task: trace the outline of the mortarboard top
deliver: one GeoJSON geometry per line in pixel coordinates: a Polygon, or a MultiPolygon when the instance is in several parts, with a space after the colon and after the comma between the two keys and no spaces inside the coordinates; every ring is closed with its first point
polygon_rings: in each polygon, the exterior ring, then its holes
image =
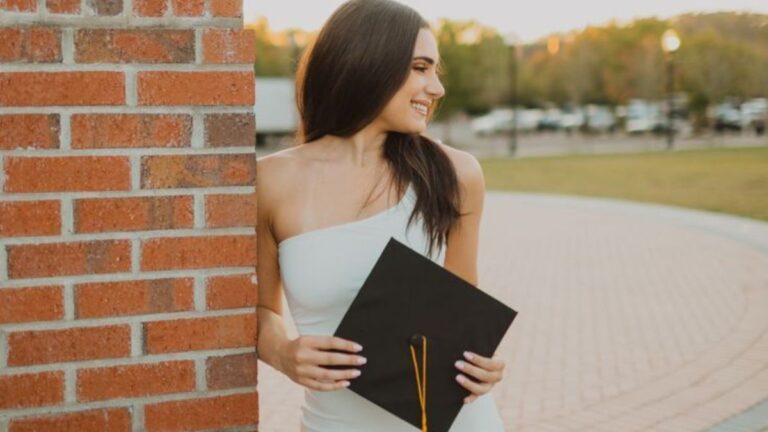
{"type": "MultiPolygon", "coordinates": [[[[361,344],[367,362],[361,369],[361,375],[351,381],[349,389],[418,428],[432,432],[447,432],[463,405],[463,399],[471,393],[454,380],[459,371],[453,364],[463,358],[463,351],[470,351],[488,357],[492,356],[516,315],[515,311],[446,269],[391,237],[333,335],[361,344]],[[426,366],[422,340],[426,339],[426,366]],[[426,409],[422,411],[421,398],[426,400],[426,409]]],[[[345,369],[349,366],[325,366],[335,369],[345,369]]]]}

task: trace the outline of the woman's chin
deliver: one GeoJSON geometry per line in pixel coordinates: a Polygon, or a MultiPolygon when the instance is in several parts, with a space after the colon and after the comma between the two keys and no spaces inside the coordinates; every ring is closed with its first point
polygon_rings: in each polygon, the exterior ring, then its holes
{"type": "Polygon", "coordinates": [[[410,125],[402,131],[402,133],[415,134],[421,134],[425,132],[427,128],[426,126],[426,122],[420,122],[422,123],[417,123],[410,125]]]}
{"type": "Polygon", "coordinates": [[[404,134],[420,134],[424,133],[427,129],[427,123],[426,119],[410,119],[406,122],[399,122],[399,124],[394,125],[390,124],[387,130],[393,132],[404,134]]]}

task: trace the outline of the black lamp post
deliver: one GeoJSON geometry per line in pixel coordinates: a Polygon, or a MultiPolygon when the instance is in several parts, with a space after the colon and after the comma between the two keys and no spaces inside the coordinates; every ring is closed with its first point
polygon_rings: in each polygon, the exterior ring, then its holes
{"type": "Polygon", "coordinates": [[[668,29],[662,36],[661,42],[662,48],[665,54],[667,65],[667,150],[672,150],[674,143],[674,134],[675,134],[673,117],[674,107],[674,54],[680,46],[680,39],[674,29],[668,29]]]}
{"type": "Polygon", "coordinates": [[[511,48],[512,54],[510,55],[511,67],[511,89],[512,111],[512,127],[509,145],[508,148],[510,156],[514,157],[517,151],[518,142],[518,112],[517,108],[518,104],[518,88],[519,66],[519,55],[518,51],[519,37],[513,33],[509,33],[504,38],[505,44],[511,48]]]}
{"type": "Polygon", "coordinates": [[[297,52],[298,50],[296,38],[296,31],[292,29],[287,31],[288,42],[290,53],[290,64],[291,74],[295,76],[298,66],[298,57],[297,52]]]}

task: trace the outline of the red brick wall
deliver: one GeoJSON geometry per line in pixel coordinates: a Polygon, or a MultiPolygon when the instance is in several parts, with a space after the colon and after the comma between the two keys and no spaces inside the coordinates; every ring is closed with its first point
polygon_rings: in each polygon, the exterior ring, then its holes
{"type": "Polygon", "coordinates": [[[151,431],[255,429],[258,418],[255,353],[255,194],[253,34],[242,29],[241,0],[0,0],[0,331],[0,432],[45,431],[151,431]]]}

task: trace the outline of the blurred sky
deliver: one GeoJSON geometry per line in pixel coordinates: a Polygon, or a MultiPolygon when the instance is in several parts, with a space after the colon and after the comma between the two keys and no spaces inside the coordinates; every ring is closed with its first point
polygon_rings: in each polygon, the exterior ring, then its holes
{"type": "MultiPolygon", "coordinates": [[[[441,17],[453,19],[474,19],[496,28],[501,34],[514,33],[527,42],[550,33],[580,29],[590,24],[602,24],[612,19],[624,22],[637,17],[655,16],[665,18],[685,12],[742,11],[768,13],[768,0],[556,0],[532,0],[528,1],[498,0],[474,0],[456,1],[434,0],[399,0],[413,7],[432,23],[441,17]]],[[[267,16],[271,29],[279,31],[289,27],[311,30],[319,29],[323,23],[343,0],[244,0],[244,22],[252,22],[259,16],[267,16]]]]}

